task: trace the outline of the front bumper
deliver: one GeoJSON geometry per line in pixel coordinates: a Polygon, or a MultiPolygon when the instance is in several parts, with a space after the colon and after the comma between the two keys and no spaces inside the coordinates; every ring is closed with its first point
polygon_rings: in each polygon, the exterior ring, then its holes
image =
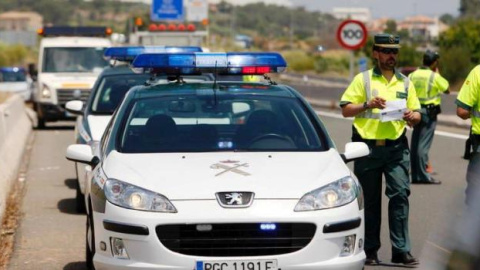
{"type": "Polygon", "coordinates": [[[345,206],[332,209],[306,212],[292,212],[298,200],[257,200],[249,208],[237,209],[224,209],[214,200],[186,201],[172,201],[179,213],[173,214],[165,214],[130,210],[118,207],[107,202],[104,213],[94,212],[94,220],[96,253],[94,257],[95,269],[181,269],[190,270],[195,269],[196,261],[215,260],[224,260],[273,259],[278,261],[278,269],[286,270],[329,269],[343,269],[354,270],[363,268],[365,257],[363,250],[364,233],[363,210],[359,210],[357,200],[345,206]],[[316,230],[310,242],[300,250],[291,253],[276,255],[254,256],[216,256],[198,256],[180,254],[165,247],[160,241],[156,231],[157,226],[169,224],[237,224],[239,223],[310,223],[316,225],[316,230]],[[129,259],[117,259],[113,257],[110,242],[111,237],[119,238],[123,240],[128,253],[129,259]],[[344,257],[340,256],[345,237],[351,235],[355,235],[355,248],[352,254],[344,257]],[[133,227],[117,227],[105,226],[105,222],[109,224],[128,224],[133,227]],[[334,232],[324,232],[325,227],[332,229],[331,224],[336,228],[334,232]],[[337,226],[345,221],[350,221],[350,226],[337,226]],[[106,243],[106,250],[102,251],[100,247],[100,242],[106,243]],[[353,227],[351,220],[360,220],[353,227]]]}
{"type": "Polygon", "coordinates": [[[74,120],[76,116],[70,114],[65,110],[64,106],[50,103],[37,103],[35,104],[36,108],[36,111],[38,115],[39,118],[43,118],[47,121],[70,120],[74,120]]]}

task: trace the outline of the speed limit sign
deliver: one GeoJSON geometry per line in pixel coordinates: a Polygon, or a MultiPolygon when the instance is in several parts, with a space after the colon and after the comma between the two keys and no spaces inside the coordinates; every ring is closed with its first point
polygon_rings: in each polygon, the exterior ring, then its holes
{"type": "Polygon", "coordinates": [[[337,30],[337,39],[342,46],[347,49],[354,50],[359,49],[365,45],[367,38],[367,31],[365,26],[362,22],[355,20],[344,20],[340,25],[337,30]]]}

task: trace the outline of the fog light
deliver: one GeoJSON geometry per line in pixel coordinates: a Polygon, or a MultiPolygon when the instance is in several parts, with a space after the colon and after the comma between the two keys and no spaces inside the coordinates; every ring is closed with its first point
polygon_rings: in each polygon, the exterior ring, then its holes
{"type": "Polygon", "coordinates": [[[360,237],[358,246],[360,250],[363,249],[363,239],[361,238],[360,237]]]}
{"type": "Polygon", "coordinates": [[[119,259],[129,259],[129,258],[123,239],[117,238],[112,238],[110,239],[111,243],[111,246],[113,257],[119,259]]]}
{"type": "Polygon", "coordinates": [[[354,235],[350,235],[345,237],[344,241],[340,255],[342,257],[348,256],[352,255],[355,249],[355,242],[356,236],[354,235]]]}

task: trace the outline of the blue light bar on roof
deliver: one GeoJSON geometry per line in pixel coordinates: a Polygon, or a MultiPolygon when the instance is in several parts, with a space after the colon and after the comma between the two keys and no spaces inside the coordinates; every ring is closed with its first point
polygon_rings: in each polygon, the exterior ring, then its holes
{"type": "Polygon", "coordinates": [[[0,67],[0,71],[5,72],[25,72],[25,69],[22,67],[2,67],[1,69],[0,67]]]}
{"type": "Polygon", "coordinates": [[[104,58],[108,60],[127,61],[134,61],[135,57],[143,53],[168,53],[191,52],[202,52],[202,49],[200,47],[190,46],[153,46],[149,47],[139,46],[133,46],[131,47],[115,47],[107,48],[104,53],[104,58]]]}
{"type": "Polygon", "coordinates": [[[230,52],[226,53],[178,53],[174,54],[160,53],[148,53],[138,55],[132,63],[133,68],[150,69],[157,73],[176,74],[180,75],[185,74],[212,72],[217,72],[218,74],[241,75],[262,75],[266,73],[275,73],[284,71],[287,65],[285,60],[279,53],[269,52],[230,52]]]}

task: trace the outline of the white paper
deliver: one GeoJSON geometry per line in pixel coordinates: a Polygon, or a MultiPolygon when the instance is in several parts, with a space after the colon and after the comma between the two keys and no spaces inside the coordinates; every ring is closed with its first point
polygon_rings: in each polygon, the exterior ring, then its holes
{"type": "Polygon", "coordinates": [[[407,111],[406,100],[407,99],[398,99],[400,100],[386,101],[386,107],[380,111],[380,121],[383,122],[402,120],[404,112],[407,111]]]}

